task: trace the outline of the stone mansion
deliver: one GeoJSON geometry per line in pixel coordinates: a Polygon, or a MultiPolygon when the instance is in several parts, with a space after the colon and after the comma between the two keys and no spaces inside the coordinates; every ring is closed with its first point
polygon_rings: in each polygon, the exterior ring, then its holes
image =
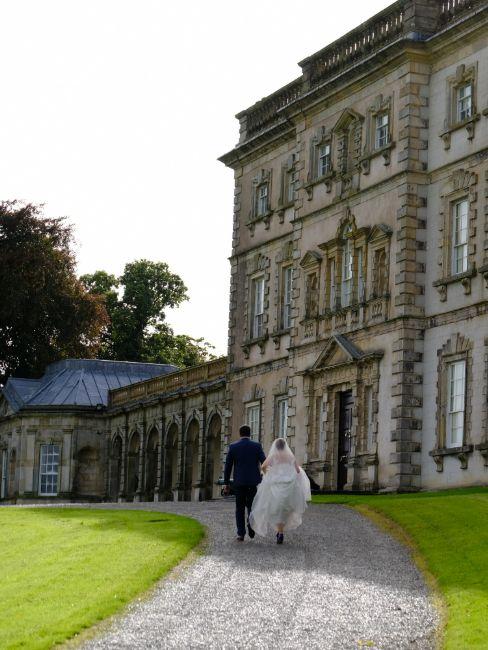
{"type": "Polygon", "coordinates": [[[27,380],[9,379],[0,401],[1,498],[55,496],[118,499],[203,499],[215,496],[226,447],[244,420],[267,449],[276,436],[285,436],[311,478],[324,490],[415,490],[488,484],[488,0],[400,0],[301,63],[298,78],[237,115],[240,127],[238,145],[219,159],[235,172],[228,358],[183,371],[146,364],[105,365],[111,362],[69,361],[50,369],[34,388],[27,380]],[[72,373],[62,399],[47,391],[39,404],[39,396],[50,377],[66,370],[72,373]],[[85,372],[92,375],[92,390],[83,388],[85,372]]]}

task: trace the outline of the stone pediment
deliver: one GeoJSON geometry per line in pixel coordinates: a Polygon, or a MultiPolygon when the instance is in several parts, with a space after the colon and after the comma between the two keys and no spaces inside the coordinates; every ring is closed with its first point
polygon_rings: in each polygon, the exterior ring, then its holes
{"type": "Polygon", "coordinates": [[[347,130],[352,123],[358,121],[363,121],[364,117],[352,109],[348,109],[344,110],[333,129],[334,132],[338,132],[347,130]]]}
{"type": "Polygon", "coordinates": [[[331,336],[311,369],[316,370],[328,367],[359,360],[365,354],[343,335],[337,334],[331,336]]]}
{"type": "Polygon", "coordinates": [[[302,268],[306,268],[320,264],[322,260],[322,256],[317,251],[309,250],[303,257],[300,262],[300,265],[302,268]]]}
{"type": "Polygon", "coordinates": [[[339,334],[334,334],[328,340],[324,348],[313,365],[309,370],[312,372],[340,365],[358,362],[368,358],[378,358],[382,356],[381,352],[366,353],[349,340],[346,336],[339,334]]]}
{"type": "Polygon", "coordinates": [[[373,226],[370,231],[367,238],[368,242],[374,241],[379,239],[390,238],[392,235],[392,229],[388,226],[384,224],[380,223],[373,226]]]}

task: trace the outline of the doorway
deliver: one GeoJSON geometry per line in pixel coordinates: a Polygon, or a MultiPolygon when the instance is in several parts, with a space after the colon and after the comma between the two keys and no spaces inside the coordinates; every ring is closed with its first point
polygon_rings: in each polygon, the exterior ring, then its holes
{"type": "Polygon", "coordinates": [[[340,393],[338,445],[338,464],[337,491],[343,491],[347,481],[347,467],[349,459],[349,455],[351,450],[351,436],[352,418],[353,400],[352,391],[350,390],[340,393]]]}

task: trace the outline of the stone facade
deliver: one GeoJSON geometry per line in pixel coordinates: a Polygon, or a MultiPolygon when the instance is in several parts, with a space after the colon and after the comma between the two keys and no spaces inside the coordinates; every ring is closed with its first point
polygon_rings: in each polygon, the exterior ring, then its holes
{"type": "Polygon", "coordinates": [[[42,480],[58,498],[124,500],[206,499],[217,496],[226,447],[246,420],[266,450],[277,435],[285,436],[316,485],[325,490],[401,491],[487,484],[488,472],[488,0],[400,0],[342,38],[301,62],[302,73],[296,80],[239,114],[239,144],[220,159],[234,170],[235,184],[229,320],[228,358],[179,372],[146,368],[151,376],[128,380],[99,403],[89,390],[83,408],[66,400],[23,406],[16,398],[14,383],[26,395],[33,393],[27,380],[13,380],[0,397],[0,499],[28,499],[46,496],[42,480]]]}
{"type": "Polygon", "coordinates": [[[153,364],[75,360],[54,364],[56,372],[49,372],[40,380],[9,380],[0,398],[0,500],[19,501],[43,499],[132,501],[153,500],[208,499],[220,494],[219,480],[222,462],[226,359],[222,359],[183,371],[153,364]],[[108,390],[113,384],[121,387],[108,390]],[[66,376],[66,364],[71,372],[66,376]]]}
{"type": "Polygon", "coordinates": [[[235,433],[246,418],[266,448],[278,433],[285,433],[298,458],[321,488],[332,490],[412,490],[487,483],[488,473],[487,389],[488,227],[488,2],[479,0],[401,0],[331,45],[301,62],[301,77],[239,114],[240,142],[220,160],[234,170],[235,188],[229,331],[229,360],[227,393],[228,431],[235,433]]]}

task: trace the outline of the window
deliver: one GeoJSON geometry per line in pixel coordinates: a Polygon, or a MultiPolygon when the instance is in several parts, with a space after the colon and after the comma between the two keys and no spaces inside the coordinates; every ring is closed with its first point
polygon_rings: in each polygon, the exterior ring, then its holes
{"type": "Polygon", "coordinates": [[[251,431],[251,439],[254,440],[259,441],[260,435],[260,415],[261,409],[260,402],[256,402],[246,406],[246,424],[250,427],[251,431]]]}
{"type": "Polygon", "coordinates": [[[268,185],[269,184],[265,183],[258,186],[257,191],[257,216],[262,216],[266,214],[268,210],[268,185]]]}
{"type": "Polygon", "coordinates": [[[306,285],[305,308],[305,318],[315,318],[318,314],[318,276],[316,272],[312,273],[309,273],[306,278],[306,285]]]}
{"type": "Polygon", "coordinates": [[[357,252],[358,276],[358,298],[359,302],[364,302],[365,298],[365,283],[364,279],[363,256],[363,248],[359,248],[357,252]]]}
{"type": "Polygon", "coordinates": [[[318,152],[317,162],[318,160],[317,176],[321,177],[325,175],[331,171],[331,148],[330,143],[318,145],[318,152]]]}
{"type": "Polygon", "coordinates": [[[264,308],[264,278],[262,277],[252,279],[252,319],[251,326],[252,338],[260,338],[263,334],[264,308]]]}
{"type": "Polygon", "coordinates": [[[60,449],[59,445],[50,444],[40,446],[40,463],[39,486],[39,494],[45,496],[53,496],[57,495],[58,489],[58,477],[59,457],[60,449]]]}
{"type": "Polygon", "coordinates": [[[347,239],[344,245],[342,259],[342,266],[341,299],[341,306],[346,307],[351,304],[353,285],[353,262],[352,243],[350,239],[347,239]]]}
{"type": "Polygon", "coordinates": [[[282,316],[281,314],[282,322],[282,329],[288,329],[291,325],[291,309],[292,287],[292,274],[293,270],[291,266],[286,266],[282,272],[282,316]]]}
{"type": "Polygon", "coordinates": [[[460,122],[470,118],[472,115],[472,83],[465,83],[457,88],[456,95],[457,117],[457,121],[460,122]]]}
{"type": "Polygon", "coordinates": [[[466,272],[468,267],[468,203],[466,198],[453,204],[452,209],[452,271],[453,275],[466,272]]]}
{"type": "Polygon", "coordinates": [[[336,307],[336,288],[335,265],[335,259],[331,259],[329,265],[330,290],[329,301],[329,308],[333,311],[336,307]]]}
{"type": "Polygon", "coordinates": [[[389,117],[388,113],[382,113],[384,114],[377,115],[375,119],[375,149],[381,149],[389,143],[389,117]]]}
{"type": "Polygon", "coordinates": [[[448,383],[447,390],[447,432],[446,447],[458,447],[463,445],[464,433],[465,390],[465,378],[466,364],[465,360],[453,362],[448,364],[447,371],[447,379],[448,383]]]}
{"type": "Polygon", "coordinates": [[[373,393],[372,386],[366,386],[365,389],[364,401],[365,409],[365,417],[366,439],[366,449],[371,451],[373,447],[373,393]]]}
{"type": "Polygon", "coordinates": [[[374,251],[373,283],[373,295],[377,297],[382,296],[386,293],[388,287],[386,269],[386,254],[385,249],[382,248],[374,251]]]}
{"type": "Polygon", "coordinates": [[[277,416],[278,424],[277,431],[278,437],[286,439],[287,433],[288,404],[288,397],[282,397],[277,400],[277,416]]]}
{"type": "Polygon", "coordinates": [[[296,169],[292,169],[286,172],[286,202],[290,203],[294,202],[295,198],[295,192],[297,181],[297,177],[298,175],[296,169]]]}

